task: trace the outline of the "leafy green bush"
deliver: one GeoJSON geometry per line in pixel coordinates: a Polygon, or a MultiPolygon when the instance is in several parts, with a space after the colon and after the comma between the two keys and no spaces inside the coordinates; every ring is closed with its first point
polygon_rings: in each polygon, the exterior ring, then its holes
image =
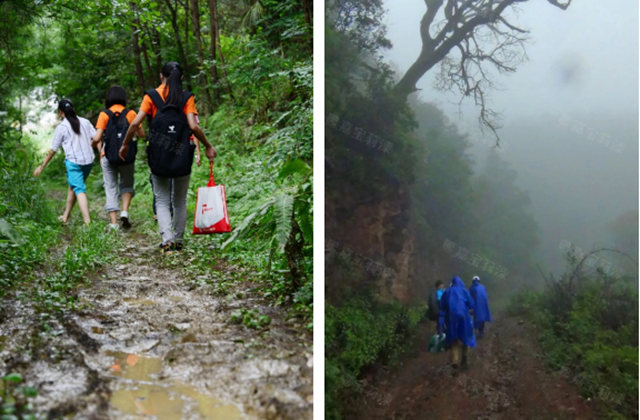
{"type": "Polygon", "coordinates": [[[327,418],[337,419],[341,418],[345,403],[357,394],[360,389],[358,378],[366,367],[379,363],[392,364],[405,349],[407,339],[412,337],[419,322],[425,314],[424,307],[407,307],[397,303],[381,303],[370,297],[352,297],[339,307],[327,304],[325,310],[325,410],[327,418]]]}
{"type": "Polygon", "coordinates": [[[19,279],[32,270],[35,265],[45,260],[48,248],[57,240],[59,230],[52,205],[46,200],[44,189],[40,183],[32,177],[32,171],[35,166],[34,151],[27,142],[22,143],[15,139],[8,139],[0,143],[0,295],[4,294],[19,279]]]}
{"type": "MultiPolygon", "coordinates": [[[[228,208],[233,230],[230,236],[211,235],[194,238],[192,248],[197,256],[196,263],[200,271],[210,270],[213,255],[220,256],[226,260],[252,269],[251,280],[256,280],[263,293],[277,304],[290,304],[295,313],[308,320],[312,315],[313,219],[312,137],[313,117],[311,98],[313,80],[310,65],[290,66],[275,56],[270,71],[291,67],[281,74],[256,76],[251,84],[246,80],[234,80],[239,89],[248,89],[241,106],[224,104],[212,115],[202,121],[203,127],[219,153],[214,170],[214,176],[217,182],[226,186],[228,208]],[[289,97],[279,96],[273,89],[272,83],[285,83],[291,88],[289,97]],[[248,98],[263,98],[269,111],[263,114],[256,111],[256,104],[248,98]]],[[[189,202],[195,203],[197,187],[207,184],[208,168],[199,168],[193,172],[189,202]]],[[[265,44],[248,40],[247,48],[262,49],[265,44]]],[[[241,72],[234,70],[238,77],[248,77],[241,72]]],[[[243,58],[238,58],[236,65],[241,66],[243,58]]]]}
{"type": "Polygon", "coordinates": [[[638,295],[636,284],[628,278],[617,278],[598,273],[588,276],[581,276],[577,287],[571,270],[558,280],[551,281],[543,292],[522,294],[511,303],[510,312],[528,316],[540,330],[540,341],[548,363],[553,369],[567,369],[573,373],[573,380],[578,386],[583,396],[593,399],[597,403],[602,415],[611,418],[624,418],[637,417],[638,397],[638,315],[637,311],[638,295]]]}
{"type": "Polygon", "coordinates": [[[265,327],[270,324],[271,320],[269,316],[260,314],[257,310],[253,309],[243,309],[234,312],[231,317],[231,322],[236,323],[242,323],[248,328],[257,329],[261,329],[265,327]]]}
{"type": "Polygon", "coordinates": [[[33,387],[18,385],[23,381],[22,376],[16,373],[10,373],[0,378],[0,412],[2,420],[23,419],[28,420],[35,419],[32,405],[29,399],[37,396],[37,392],[33,387]]]}

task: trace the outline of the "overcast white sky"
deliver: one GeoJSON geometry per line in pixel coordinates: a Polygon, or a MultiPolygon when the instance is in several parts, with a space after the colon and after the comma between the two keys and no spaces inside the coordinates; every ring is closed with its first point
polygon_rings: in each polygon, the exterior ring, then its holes
{"type": "MultiPolygon", "coordinates": [[[[520,6],[520,14],[510,20],[531,31],[527,51],[529,61],[520,66],[515,74],[498,76],[504,91],[491,91],[493,107],[502,114],[505,123],[535,114],[562,113],[569,116],[584,116],[597,111],[638,115],[638,0],[599,1],[595,0],[574,1],[567,11],[563,11],[542,0],[532,0],[520,6]],[[573,76],[568,83],[562,83],[568,73],[573,76]]],[[[394,47],[386,54],[402,74],[416,58],[420,49],[419,24],[426,8],[423,0],[386,0],[388,35],[394,47]]],[[[454,120],[458,97],[452,94],[446,95],[433,89],[433,75],[426,74],[418,84],[421,98],[439,105],[454,120]]],[[[477,109],[464,106],[463,110],[465,122],[461,126],[476,125],[477,109]]]]}

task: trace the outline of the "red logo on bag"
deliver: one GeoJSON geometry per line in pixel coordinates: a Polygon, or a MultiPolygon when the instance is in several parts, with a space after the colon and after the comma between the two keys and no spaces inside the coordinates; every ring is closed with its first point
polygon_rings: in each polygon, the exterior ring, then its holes
{"type": "Polygon", "coordinates": [[[202,204],[202,213],[203,215],[206,211],[210,211],[215,209],[213,208],[207,208],[207,204],[202,204]]]}

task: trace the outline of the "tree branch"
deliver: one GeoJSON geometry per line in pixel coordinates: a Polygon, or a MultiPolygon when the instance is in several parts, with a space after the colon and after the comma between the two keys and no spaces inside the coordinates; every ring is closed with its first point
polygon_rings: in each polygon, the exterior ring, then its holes
{"type": "Polygon", "coordinates": [[[556,0],[547,0],[548,2],[549,3],[563,10],[566,10],[570,5],[572,0],[567,0],[566,3],[562,3],[556,0]]]}
{"type": "MultiPolygon", "coordinates": [[[[437,83],[440,88],[446,90],[456,89],[465,97],[473,96],[475,104],[480,107],[480,116],[481,128],[488,128],[495,136],[499,145],[497,114],[487,106],[485,89],[494,87],[485,68],[487,64],[494,67],[500,72],[515,72],[517,68],[526,58],[524,44],[527,40],[528,31],[511,23],[502,14],[510,7],[530,0],[447,0],[443,10],[444,20],[436,22],[436,17],[443,4],[443,0],[424,0],[427,8],[420,24],[420,35],[422,42],[421,53],[394,87],[395,94],[404,99],[415,90],[417,82],[438,63],[442,66],[437,83]],[[459,51],[459,57],[449,58],[452,51],[459,51]],[[482,44],[489,43],[490,48],[484,49],[482,44]],[[433,34],[434,27],[439,29],[433,34]]],[[[564,10],[570,5],[571,0],[546,0],[551,4],[564,10]]]]}

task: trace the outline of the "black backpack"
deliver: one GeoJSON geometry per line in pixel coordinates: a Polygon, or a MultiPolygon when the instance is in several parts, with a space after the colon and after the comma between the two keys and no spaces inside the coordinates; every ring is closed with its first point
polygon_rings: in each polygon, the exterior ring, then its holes
{"type": "Polygon", "coordinates": [[[428,301],[428,308],[427,315],[428,319],[433,320],[433,321],[438,320],[439,314],[439,303],[437,298],[437,294],[436,290],[432,290],[429,296],[428,301]]]}
{"type": "Polygon", "coordinates": [[[193,94],[185,90],[180,107],[171,104],[166,104],[158,92],[154,89],[147,92],[157,108],[157,113],[150,123],[149,138],[149,144],[147,148],[148,162],[152,173],[158,176],[167,177],[177,177],[190,174],[194,155],[195,145],[190,142],[191,131],[188,125],[186,116],[183,112],[184,105],[193,94]]]}
{"type": "Polygon", "coordinates": [[[103,134],[103,138],[105,155],[110,164],[115,165],[121,165],[134,163],[137,151],[137,142],[130,142],[129,151],[124,161],[119,158],[119,152],[130,124],[126,117],[127,113],[131,110],[125,108],[120,112],[115,113],[108,109],[103,111],[108,115],[109,119],[105,130],[103,134]]]}

